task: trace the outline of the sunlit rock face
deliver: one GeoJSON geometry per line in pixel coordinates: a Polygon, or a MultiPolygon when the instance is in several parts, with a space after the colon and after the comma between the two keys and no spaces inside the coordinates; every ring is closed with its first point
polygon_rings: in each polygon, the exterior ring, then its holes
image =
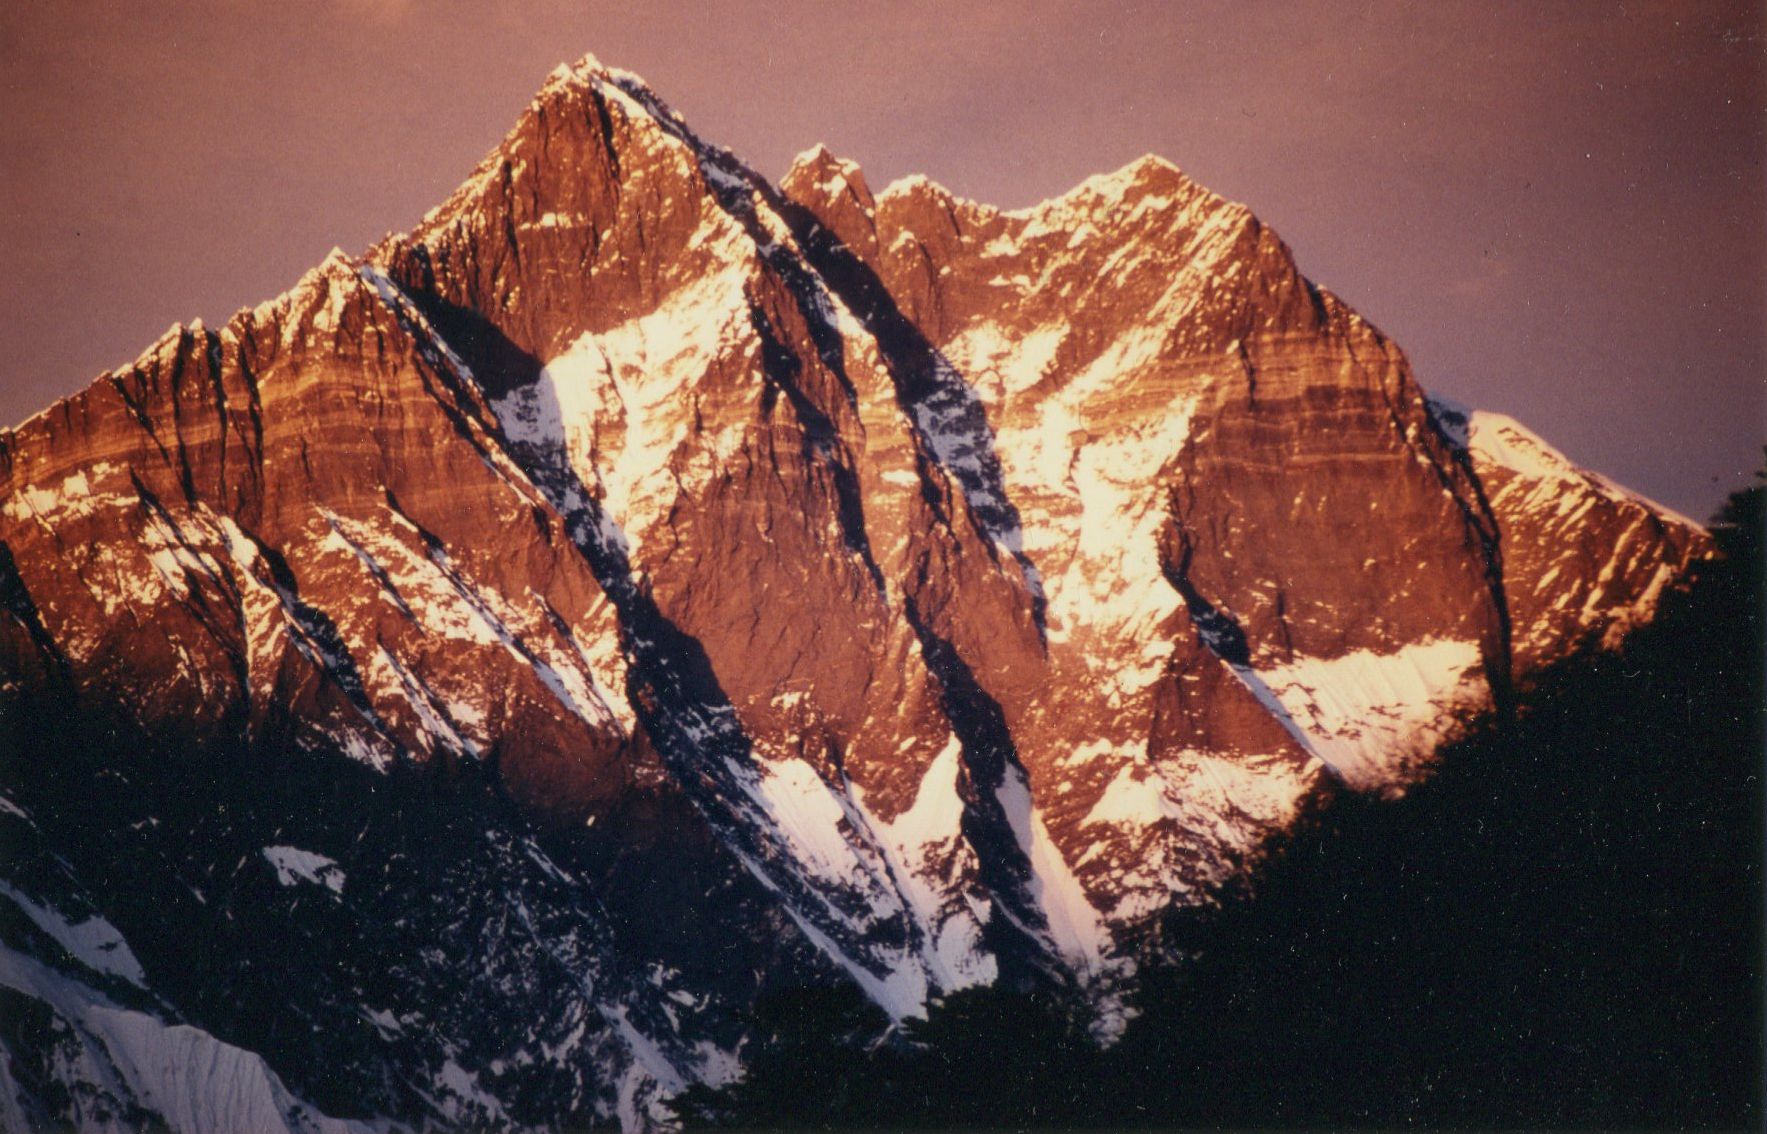
{"type": "Polygon", "coordinates": [[[1017,213],[968,202],[918,177],[873,192],[858,166],[815,148],[775,186],[697,136],[636,77],[587,60],[554,73],[501,145],[418,227],[354,257],[336,252],[286,294],[215,327],[176,327],[137,360],[0,437],[0,687],[12,728],[2,822],[66,871],[18,870],[1,894],[17,907],[0,983],[57,1018],[85,1055],[13,1051],[74,1097],[0,1080],[27,1119],[238,1127],[383,1117],[445,1125],[661,1122],[669,1093],[736,1074],[753,1002],[783,984],[851,982],[893,1019],[921,1015],[937,995],[992,982],[1059,987],[1083,999],[1105,1043],[1127,1024],[1126,996],[1167,912],[1208,901],[1327,781],[1392,792],[1427,772],[1436,749],[1545,663],[1616,642],[1711,545],[1703,530],[1574,466],[1512,421],[1427,402],[1396,345],[1297,270],[1287,247],[1252,215],[1151,157],[1017,213]],[[109,997],[140,1043],[186,1022],[263,1110],[174,1115],[167,1083],[126,1073],[109,997]],[[207,760],[199,792],[173,761],[95,755],[96,767],[31,759],[36,709],[120,713],[121,728],[207,760]],[[303,973],[261,1009],[225,992],[279,962],[303,973]],[[126,943],[101,952],[62,939],[94,926],[126,943]],[[198,978],[179,942],[214,936],[198,978]],[[127,954],[129,991],[103,965],[127,954]]]}
{"type": "Polygon", "coordinates": [[[1650,621],[1665,590],[1674,586],[1694,563],[1713,554],[1712,541],[1700,525],[1597,474],[1580,468],[1524,426],[1510,418],[1433,399],[1431,408],[1453,443],[1469,457],[1503,532],[1505,592],[1513,624],[1512,663],[1518,680],[1524,682],[1538,669],[1587,649],[1613,648],[1631,629],[1650,621]]]}

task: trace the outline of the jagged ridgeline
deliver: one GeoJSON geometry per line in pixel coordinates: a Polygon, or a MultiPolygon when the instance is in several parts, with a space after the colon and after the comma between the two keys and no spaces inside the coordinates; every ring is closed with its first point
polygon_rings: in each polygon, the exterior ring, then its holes
{"type": "Polygon", "coordinates": [[[4,1120],[298,1130],[356,1125],[531,1126],[668,1123],[670,1095],[738,1077],[763,1000],[798,989],[847,989],[892,1028],[964,989],[1032,991],[1073,1006],[1089,1044],[1116,1043],[1172,913],[1208,904],[1333,785],[1391,795],[1429,774],[1437,751],[1555,661],[1617,644],[1712,545],[1704,529],[1574,466],[1514,421],[1428,401],[1394,343],[1298,271],[1286,246],[1246,210],[1148,157],[1027,210],[1001,212],[912,177],[874,194],[858,166],[815,148],[775,186],[696,134],[635,76],[586,60],[554,72],[508,136],[442,206],[357,257],[337,251],[285,293],[214,328],[191,324],[0,438],[0,675],[5,715],[4,1120]]]}

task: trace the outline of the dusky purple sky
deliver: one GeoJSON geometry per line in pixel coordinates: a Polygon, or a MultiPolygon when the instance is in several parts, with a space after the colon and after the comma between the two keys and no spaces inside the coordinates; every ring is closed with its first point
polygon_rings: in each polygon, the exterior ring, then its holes
{"type": "Polygon", "coordinates": [[[1305,272],[1349,301],[1406,348],[1425,387],[1472,405],[1513,413],[1579,461],[1699,518],[1759,468],[1767,427],[1767,90],[1763,6],[1756,0],[1705,3],[1277,2],[779,3],[343,0],[132,5],[56,0],[0,6],[0,311],[0,424],[16,422],[131,358],[174,321],[214,321],[284,290],[334,245],[356,252],[440,202],[507,129],[553,65],[588,52],[641,74],[701,132],[777,178],[795,153],[818,141],[861,162],[874,186],[920,171],[964,195],[1012,208],[1032,203],[1149,151],[1169,157],[1206,186],[1249,205],[1291,244],[1305,272]]]}

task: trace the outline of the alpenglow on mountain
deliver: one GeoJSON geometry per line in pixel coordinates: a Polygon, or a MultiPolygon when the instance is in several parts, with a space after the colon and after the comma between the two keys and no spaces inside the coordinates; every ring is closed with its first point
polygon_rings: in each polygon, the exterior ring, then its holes
{"type": "Polygon", "coordinates": [[[1710,545],[1704,530],[1572,464],[1514,421],[1428,400],[1397,345],[1298,270],[1287,247],[1252,215],[1151,156],[1026,210],[1001,212],[912,177],[874,193],[858,166],[815,148],[775,186],[696,134],[636,77],[587,60],[555,71],[504,141],[417,227],[354,256],[336,251],[285,294],[216,326],[176,326],[135,360],[0,437],[0,711],[6,723],[0,866],[0,1126],[290,1131],[665,1123],[671,1094],[739,1076],[757,1001],[782,988],[849,984],[897,1021],[954,991],[993,983],[1075,998],[1102,1044],[1129,1027],[1137,972],[1164,952],[1163,919],[1211,899],[1331,785],[1395,793],[1429,771],[1434,751],[1557,659],[1615,644],[1710,545]]]}

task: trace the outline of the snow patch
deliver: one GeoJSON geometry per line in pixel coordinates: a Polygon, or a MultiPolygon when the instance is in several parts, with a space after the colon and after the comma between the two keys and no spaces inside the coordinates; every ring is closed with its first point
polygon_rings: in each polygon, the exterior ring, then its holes
{"type": "Polygon", "coordinates": [[[146,988],[144,971],[119,931],[105,919],[96,915],[79,922],[72,922],[58,911],[38,903],[6,883],[0,881],[0,895],[10,900],[45,933],[83,965],[97,973],[118,977],[140,988],[146,988]]]}
{"type": "Polygon", "coordinates": [[[64,1060],[63,1075],[84,1088],[73,1095],[76,1113],[68,1116],[76,1127],[105,1128],[105,1113],[137,1105],[180,1134],[233,1134],[242,1130],[270,1134],[366,1134],[386,1131],[386,1124],[332,1120],[292,1094],[258,1055],[225,1043],[199,1028],[167,1022],[144,1012],[121,1007],[96,990],[0,944],[0,985],[46,1004],[70,1027],[74,1045],[64,1060]],[[86,1100],[98,1104],[90,1112],[86,1100]]]}
{"type": "Polygon", "coordinates": [[[1272,709],[1303,736],[1307,747],[1354,788],[1374,788],[1402,778],[1408,761],[1426,756],[1454,733],[1468,715],[1488,707],[1489,699],[1478,642],[1448,639],[1413,643],[1387,655],[1361,649],[1334,659],[1300,657],[1285,665],[1264,668],[1255,673],[1276,703],[1272,709]]]}
{"type": "MultiPolygon", "coordinates": [[[[600,333],[587,333],[546,364],[535,381],[492,402],[506,438],[551,460],[561,460],[582,485],[601,487],[602,510],[631,543],[640,542],[672,502],[680,486],[669,463],[693,427],[693,392],[717,359],[757,351],[745,288],[753,267],[738,251],[739,230],[721,213],[706,219],[695,239],[730,269],[703,277],[675,291],[650,313],[600,333]]],[[[562,484],[550,487],[561,497],[569,489],[562,484]]]]}
{"type": "Polygon", "coordinates": [[[946,992],[992,983],[998,974],[997,961],[982,943],[983,924],[966,901],[949,904],[962,866],[974,865],[961,860],[972,857],[962,831],[963,802],[957,791],[961,764],[961,742],[953,734],[926,770],[911,806],[887,824],[864,807],[863,793],[854,787],[854,803],[875,835],[898,888],[922,936],[922,960],[937,987],[946,992]]]}
{"type": "Polygon", "coordinates": [[[853,845],[841,829],[847,816],[831,789],[807,762],[797,758],[764,765],[757,776],[738,768],[733,771],[793,848],[794,858],[813,873],[835,882],[844,882],[867,869],[857,860],[853,845]]]}
{"type": "Polygon", "coordinates": [[[1084,819],[1082,825],[1103,824],[1126,824],[1136,827],[1151,826],[1162,821],[1180,818],[1183,813],[1167,795],[1162,780],[1143,767],[1131,765],[1111,781],[1084,819]]]}
{"type": "Polygon", "coordinates": [[[1030,895],[1043,914],[1055,946],[1083,978],[1096,978],[1102,971],[1105,934],[1097,911],[1092,907],[1071,868],[1054,843],[1032,801],[1029,785],[1020,769],[1009,767],[995,793],[1031,868],[1030,895]]]}
{"type": "Polygon", "coordinates": [[[302,882],[321,886],[341,895],[345,881],[345,873],[334,860],[322,855],[290,846],[280,845],[263,848],[262,855],[276,870],[279,883],[287,888],[302,882]]]}

